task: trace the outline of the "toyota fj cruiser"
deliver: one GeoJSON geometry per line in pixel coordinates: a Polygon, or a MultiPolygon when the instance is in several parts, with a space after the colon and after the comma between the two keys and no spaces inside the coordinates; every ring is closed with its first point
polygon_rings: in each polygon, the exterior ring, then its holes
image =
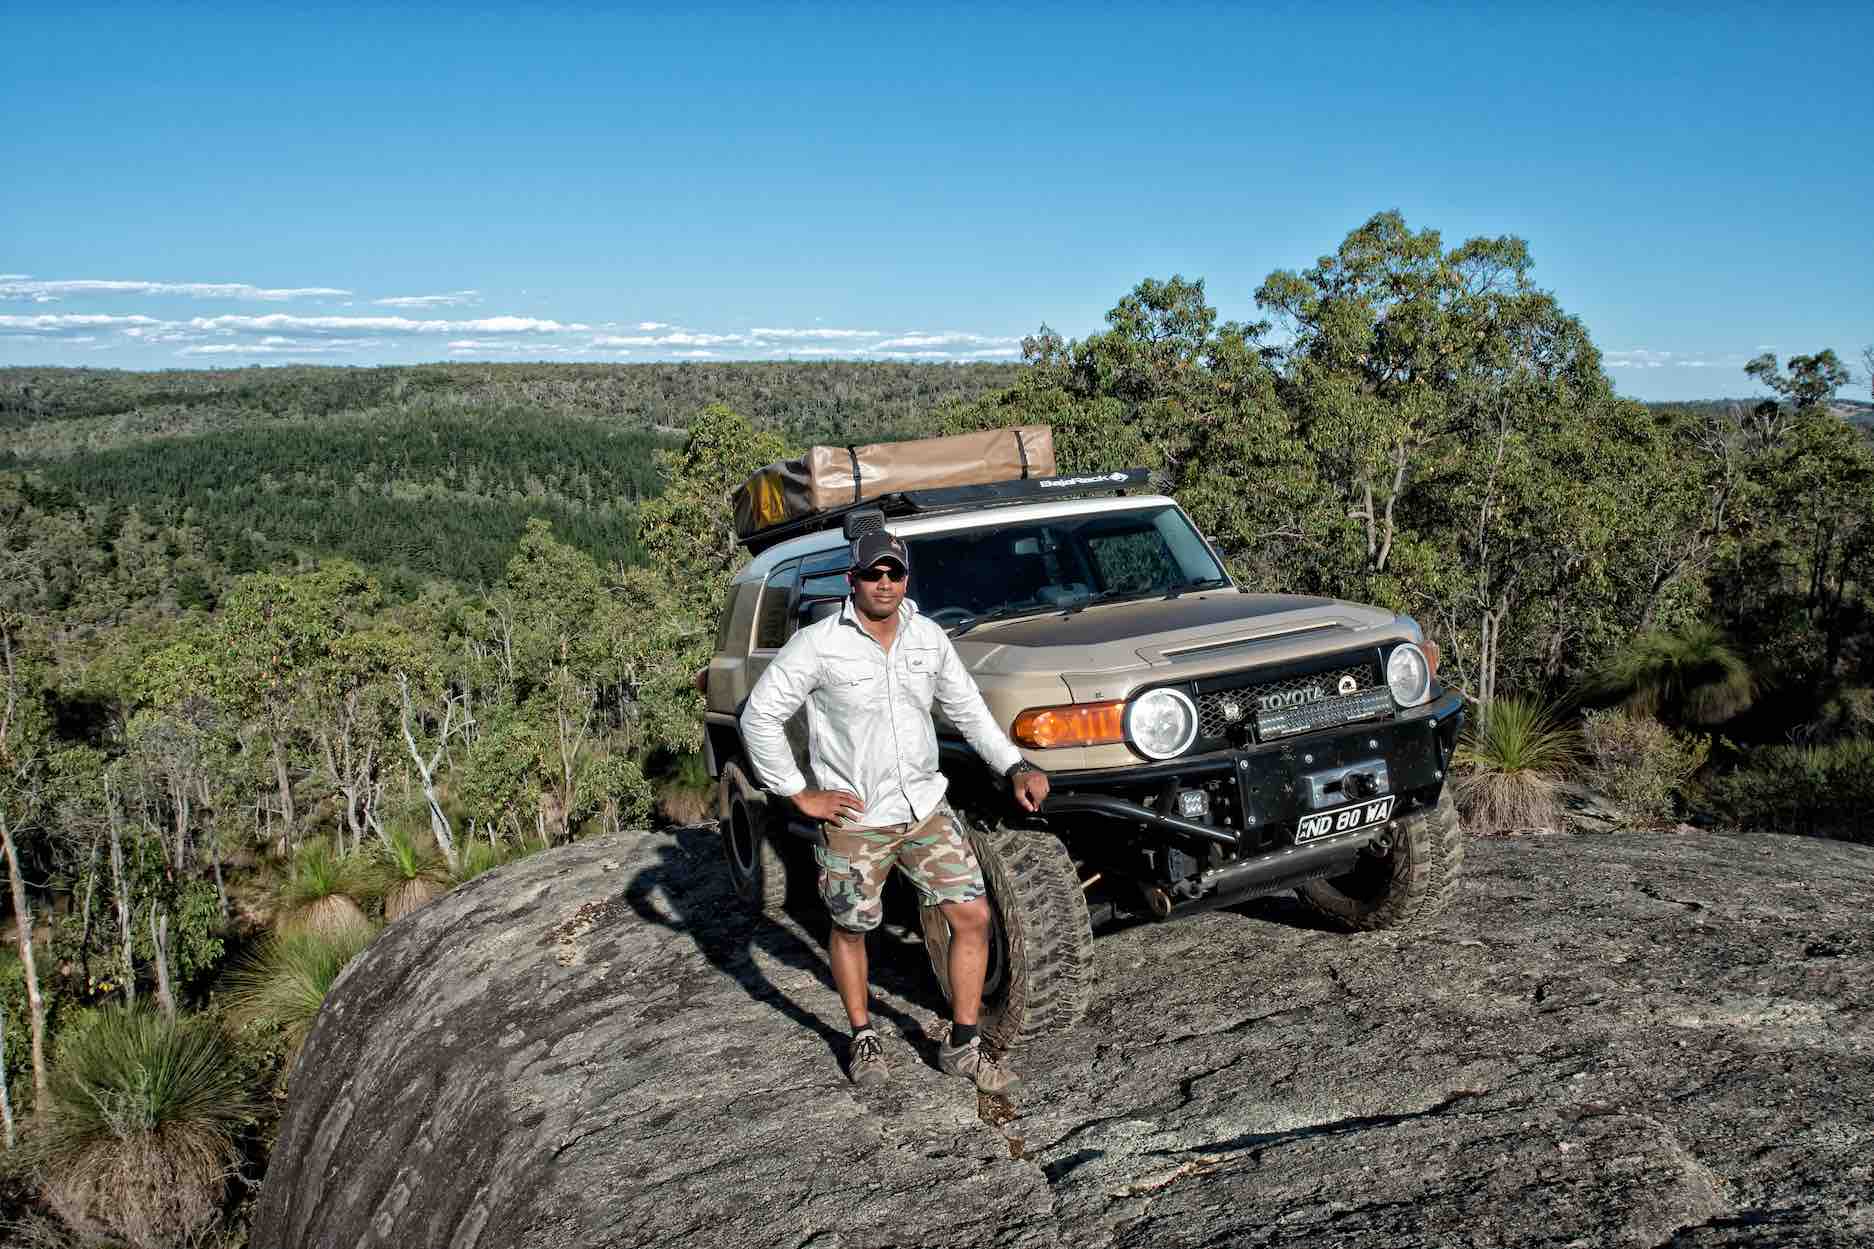
{"type": "MultiPolygon", "coordinates": [[[[1090,992],[1093,925],[1120,912],[1159,917],[1288,889],[1347,927],[1370,930],[1425,924],[1450,904],[1460,879],[1465,840],[1444,780],[1463,717],[1461,699],[1438,684],[1436,651],[1410,617],[1335,599],[1249,592],[1234,585],[1209,544],[1174,499],[1149,492],[1145,471],[1094,477],[1054,477],[892,493],[806,516],[748,539],[755,557],[735,575],[706,682],[706,756],[719,785],[721,843],[739,896],[771,915],[786,903],[788,854],[818,835],[786,802],[767,800],[743,753],[736,716],[762,670],[794,630],[842,604],[850,534],[881,524],[905,540],[912,554],[911,600],[949,633],[994,714],[1030,762],[1048,772],[1053,792],[1038,815],[1020,812],[1003,782],[937,722],[950,793],[984,869],[996,925],[983,1013],[985,1038],[999,1049],[1079,1020],[1090,992]]],[[[920,915],[940,982],[949,932],[938,910],[920,915]]],[[[789,733],[806,771],[803,712],[789,733]]]]}

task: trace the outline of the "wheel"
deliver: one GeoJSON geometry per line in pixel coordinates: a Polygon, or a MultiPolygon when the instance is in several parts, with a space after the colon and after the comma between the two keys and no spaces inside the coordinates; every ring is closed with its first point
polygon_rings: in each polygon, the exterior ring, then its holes
{"type": "MultiPolygon", "coordinates": [[[[983,871],[991,913],[990,952],[983,997],[980,1032],[986,1046],[1000,1053],[1043,1034],[1068,1029],[1083,1017],[1089,1005],[1093,974],[1093,940],[1085,896],[1074,864],[1060,840],[1047,832],[982,825],[958,816],[983,871]]],[[[945,997],[949,999],[948,964],[950,929],[939,907],[919,910],[928,955],[945,997]]]]}
{"type": "Polygon", "coordinates": [[[1303,901],[1316,910],[1355,929],[1369,931],[1421,926],[1437,918],[1455,898],[1462,876],[1465,838],[1455,803],[1447,789],[1430,811],[1417,812],[1402,821],[1391,851],[1381,857],[1363,853],[1352,870],[1342,875],[1306,883],[1298,890],[1303,901]]]}
{"type": "Polygon", "coordinates": [[[784,912],[788,891],[788,868],[774,839],[787,834],[780,829],[765,795],[750,785],[738,765],[730,764],[724,769],[718,793],[719,831],[724,855],[737,896],[756,914],[775,918],[784,912]]]}

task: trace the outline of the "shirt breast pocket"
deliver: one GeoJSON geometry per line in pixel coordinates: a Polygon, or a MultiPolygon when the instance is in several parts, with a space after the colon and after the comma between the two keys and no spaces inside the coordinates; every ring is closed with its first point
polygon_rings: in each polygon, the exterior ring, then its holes
{"type": "Polygon", "coordinates": [[[827,661],[823,674],[822,686],[834,708],[842,712],[852,712],[864,709],[876,699],[879,687],[877,669],[861,661],[827,661]]]}
{"type": "Polygon", "coordinates": [[[927,700],[933,695],[939,667],[939,652],[933,648],[914,648],[906,647],[904,654],[902,671],[907,688],[927,700]]]}

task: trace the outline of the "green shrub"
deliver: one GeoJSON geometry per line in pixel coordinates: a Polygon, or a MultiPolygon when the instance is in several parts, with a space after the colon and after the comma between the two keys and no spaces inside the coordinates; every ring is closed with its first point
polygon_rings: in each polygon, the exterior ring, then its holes
{"type": "Polygon", "coordinates": [[[1558,723],[1552,707],[1531,700],[1504,696],[1476,710],[1453,757],[1455,797],[1468,824],[1479,832],[1501,832],[1559,828],[1562,817],[1557,795],[1560,780],[1579,760],[1574,730],[1558,723]]]}
{"type": "Polygon", "coordinates": [[[1664,821],[1672,818],[1680,808],[1687,784],[1709,755],[1710,740],[1671,730],[1653,718],[1620,710],[1588,711],[1583,730],[1589,784],[1619,806],[1648,821],[1664,821]]]}
{"type": "Polygon", "coordinates": [[[306,931],[272,937],[229,975],[227,1001],[230,1015],[238,1023],[263,1022],[278,1027],[289,1059],[303,1043],[331,987],[348,964],[369,944],[376,934],[368,925],[329,933],[306,931]]]}
{"type": "Polygon", "coordinates": [[[198,1235],[218,1217],[234,1161],[233,1138],[254,1113],[232,1052],[213,1019],[201,1016],[170,1020],[147,1010],[110,1008],[72,1039],[49,1078],[50,1112],[34,1149],[47,1177],[46,1196],[59,1217],[89,1237],[114,1237],[137,1247],[167,1245],[198,1235]]]}
{"type": "Polygon", "coordinates": [[[1874,844],[1874,829],[1870,828],[1867,813],[1874,802],[1874,739],[1852,738],[1822,746],[1779,746],[1753,750],[1738,767],[1706,782],[1705,799],[1724,826],[1744,831],[1793,833],[1874,844]]]}
{"type": "Polygon", "coordinates": [[[459,847],[458,868],[454,874],[456,883],[463,883],[517,858],[525,856],[530,851],[525,846],[514,848],[502,841],[491,843],[484,839],[471,839],[459,847]]]}

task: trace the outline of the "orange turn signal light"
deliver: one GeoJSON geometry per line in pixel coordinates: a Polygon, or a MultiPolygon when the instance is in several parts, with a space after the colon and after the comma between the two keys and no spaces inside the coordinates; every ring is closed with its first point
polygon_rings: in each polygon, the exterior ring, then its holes
{"type": "Polygon", "coordinates": [[[1440,649],[1438,644],[1426,638],[1421,645],[1421,649],[1426,657],[1431,676],[1435,676],[1438,670],[1440,655],[1440,649]]]}
{"type": "Polygon", "coordinates": [[[1035,749],[1117,743],[1124,740],[1123,719],[1124,702],[1114,701],[1026,709],[1015,718],[1011,735],[1016,744],[1035,749]]]}

